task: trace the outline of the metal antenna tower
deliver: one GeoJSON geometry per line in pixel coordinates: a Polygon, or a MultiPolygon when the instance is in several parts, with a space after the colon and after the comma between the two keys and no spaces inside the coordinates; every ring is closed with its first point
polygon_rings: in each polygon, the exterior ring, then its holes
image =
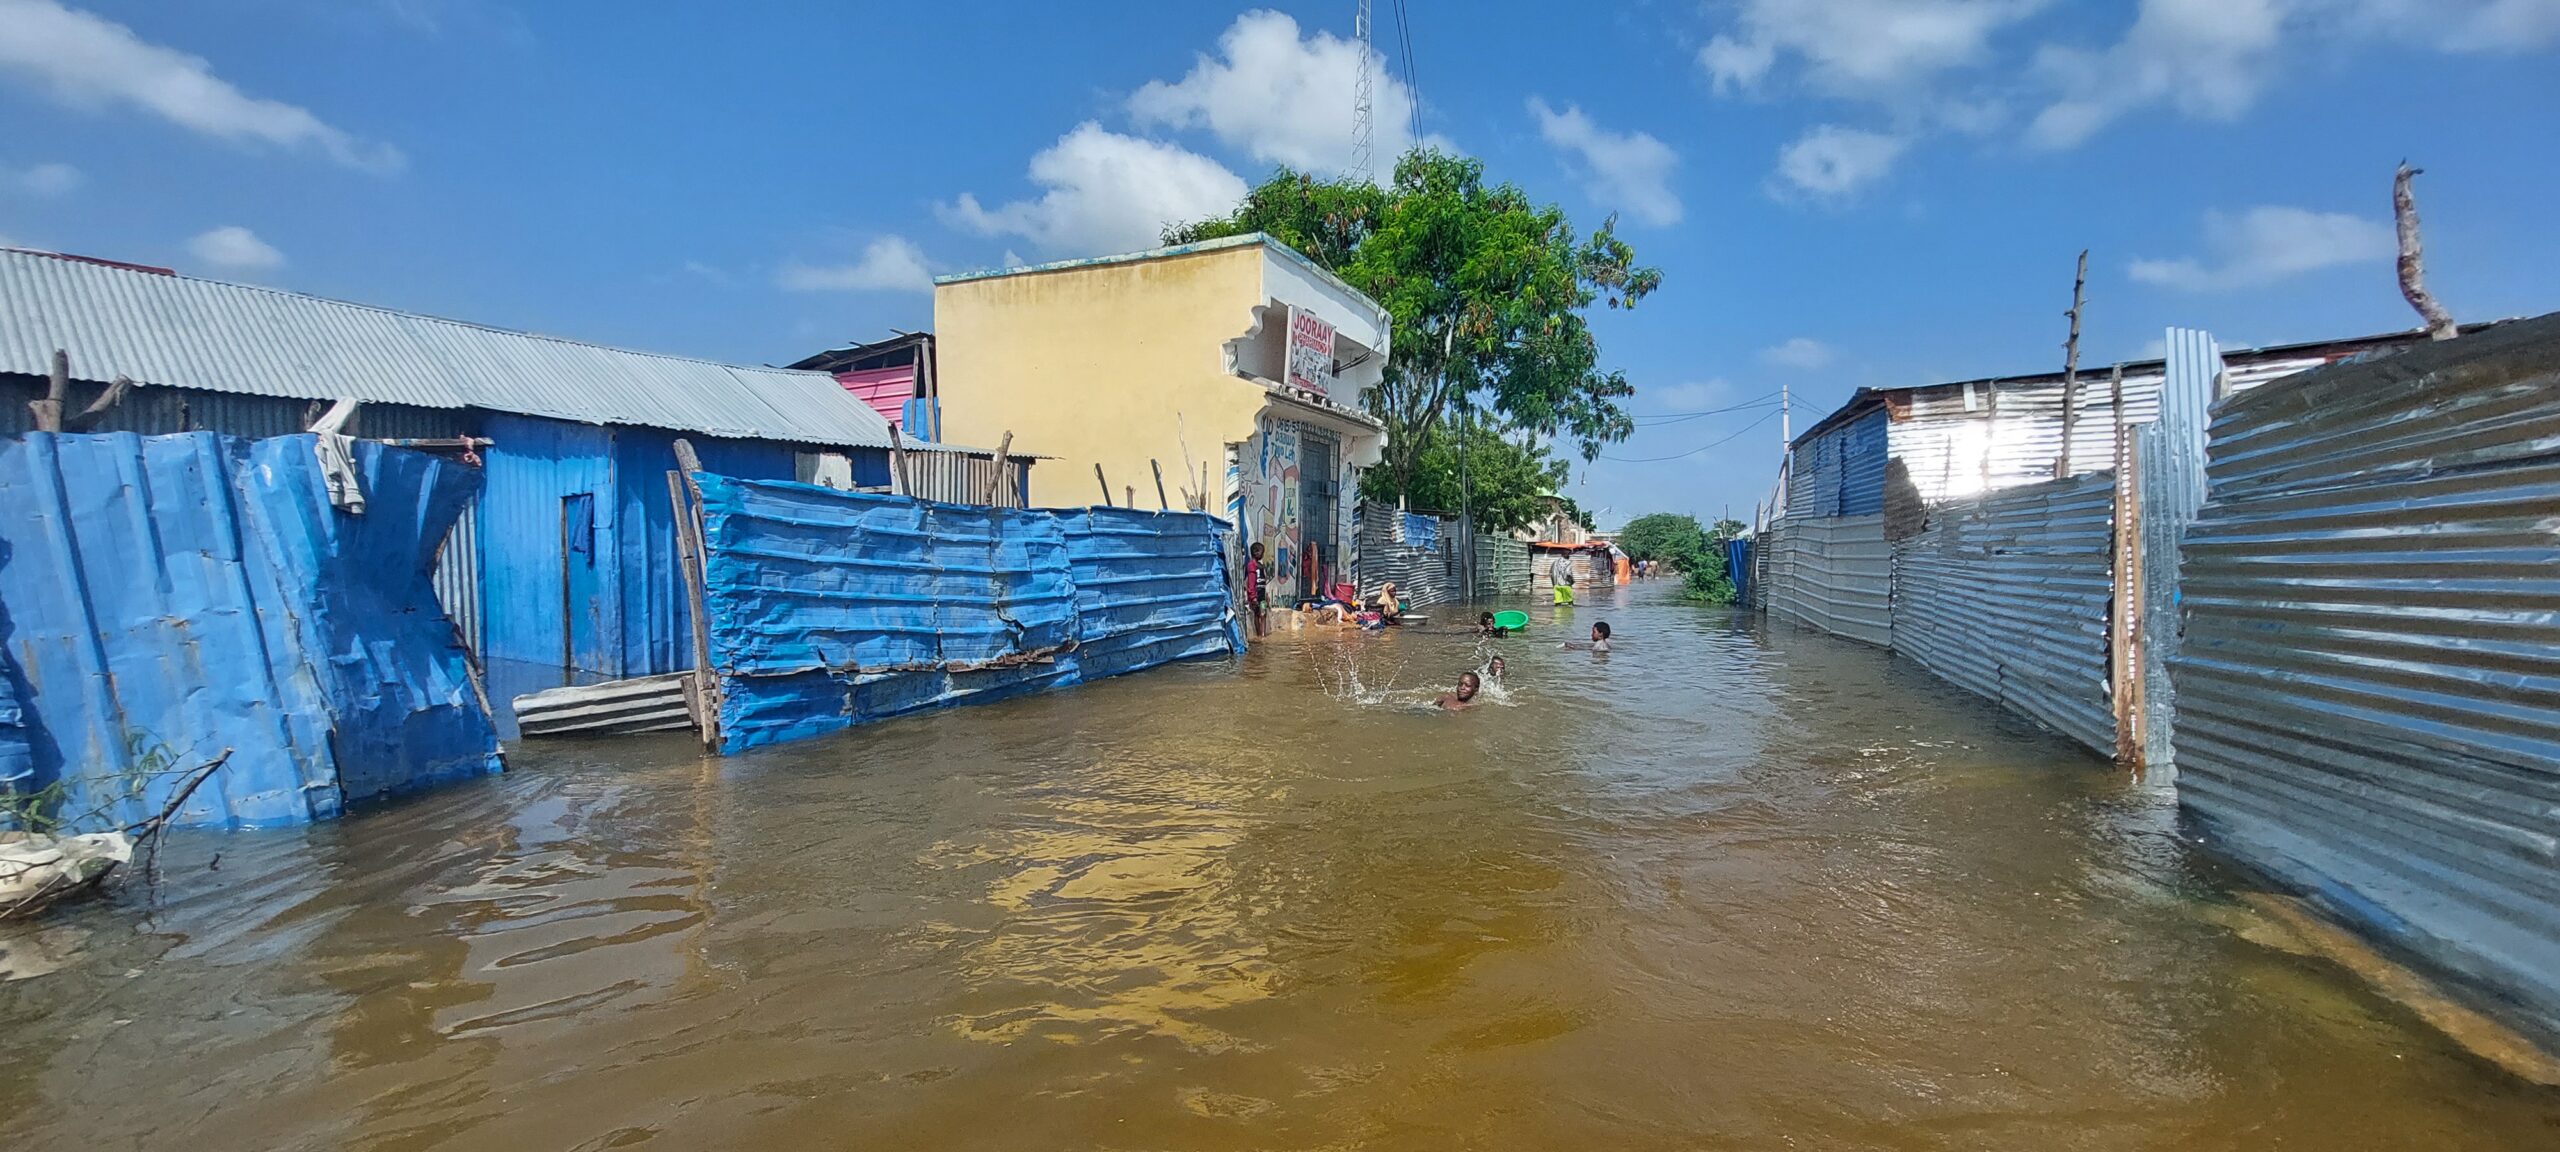
{"type": "Polygon", "coordinates": [[[1372,79],[1374,50],[1371,0],[1358,0],[1354,36],[1359,54],[1359,61],[1354,97],[1355,117],[1352,158],[1347,174],[1354,180],[1367,181],[1373,179],[1373,126],[1372,79]]]}

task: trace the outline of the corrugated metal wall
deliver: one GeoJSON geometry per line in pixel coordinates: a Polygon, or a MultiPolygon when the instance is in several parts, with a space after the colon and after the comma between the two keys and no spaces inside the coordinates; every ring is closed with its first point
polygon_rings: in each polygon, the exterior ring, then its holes
{"type": "Polygon", "coordinates": [[[1401,598],[1415,607],[1456,601],[1455,551],[1456,521],[1432,521],[1439,526],[1426,547],[1409,540],[1403,513],[1389,504],[1365,503],[1360,506],[1359,554],[1362,566],[1358,571],[1358,584],[1364,596],[1375,592],[1383,582],[1395,581],[1401,598]]]}
{"type": "Polygon", "coordinates": [[[271,826],[335,817],[347,802],[498,769],[497,743],[428,580],[434,546],[477,485],[470,470],[432,457],[359,442],[353,455],[368,510],[352,516],[331,507],[309,435],[252,442],[205,433],[146,438],[124,433],[66,436],[32,432],[0,449],[0,614],[7,619],[7,656],[28,692],[20,701],[29,754],[25,790],[65,786],[58,817],[82,832],[130,826],[157,814],[191,771],[227,748],[230,759],[175,814],[182,825],[271,826]]]}
{"type": "Polygon", "coordinates": [[[2173,776],[2174,682],[2167,669],[2182,641],[2176,618],[2180,596],[2180,540],[2205,500],[2207,427],[2224,365],[2211,335],[2200,330],[2172,328],[2166,334],[2167,375],[2161,393],[2159,418],[2134,432],[2135,474],[2139,477],[2142,576],[2140,657],[2143,687],[2142,756],[2147,773],[2162,781],[2173,776]]]}
{"type": "Polygon", "coordinates": [[[1894,545],[1892,561],[1892,646],[1941,677],[2049,726],[2111,758],[2117,749],[2107,662],[2112,586],[2114,478],[2110,472],[2014,489],[1934,509],[1926,530],[1894,545]]]}
{"type": "MultiPolygon", "coordinates": [[[[937,449],[910,449],[906,453],[910,495],[930,501],[955,504],[986,504],[989,483],[995,474],[993,454],[937,449]]],[[[1010,508],[1025,508],[1032,460],[1008,457],[1007,468],[1011,474],[1010,483],[997,494],[996,505],[1010,508]]]]}
{"type": "Polygon", "coordinates": [[[437,551],[433,579],[437,601],[453,624],[459,641],[476,657],[484,651],[481,630],[480,548],[477,530],[478,500],[465,505],[437,551]]]}
{"type": "Polygon", "coordinates": [[[974,702],[1126,672],[1177,659],[1238,651],[1243,641],[1230,601],[1223,558],[1230,534],[1224,522],[1202,514],[1099,509],[1056,511],[961,506],[703,474],[707,597],[713,658],[720,674],[722,744],[727,752],[820,734],[921,709],[974,702]]]}
{"type": "Polygon", "coordinates": [[[1777,618],[1880,647],[1892,645],[1890,589],[1892,550],[1885,538],[1883,516],[1879,515],[1786,520],[1770,537],[1771,569],[1767,594],[1768,611],[1777,618]]]}
{"type": "MultiPolygon", "coordinates": [[[[2063,442],[2063,386],[2056,382],[2003,388],[1998,397],[1995,428],[1988,387],[1975,387],[1970,407],[1963,386],[1922,389],[1910,393],[1907,411],[1889,426],[1890,457],[1902,466],[1920,501],[1931,504],[1974,496],[1984,492],[1984,464],[1989,459],[1989,489],[1996,490],[2049,481],[2063,442]]],[[[2075,475],[2113,469],[2114,420],[2110,381],[2100,373],[2079,380],[2072,439],[2072,471],[2075,475]]],[[[2141,424],[2157,418],[2161,375],[2150,373],[2124,378],[2125,424],[2141,424]]]]}
{"type": "Polygon", "coordinates": [[[2560,1042],[2560,686],[2560,542],[2552,529],[2560,488],[2560,317],[2541,317],[2369,364],[2335,367],[2227,400],[2211,425],[2210,499],[2185,537],[2183,649],[2170,668],[2178,689],[2175,743],[2181,797],[2224,848],[2307,893],[2332,912],[2430,964],[2548,1043],[2560,1042]]]}
{"type": "Polygon", "coordinates": [[[1530,591],[1532,580],[1529,551],[1525,543],[1507,536],[1480,536],[1477,541],[1477,556],[1475,598],[1480,600],[1530,591]]]}

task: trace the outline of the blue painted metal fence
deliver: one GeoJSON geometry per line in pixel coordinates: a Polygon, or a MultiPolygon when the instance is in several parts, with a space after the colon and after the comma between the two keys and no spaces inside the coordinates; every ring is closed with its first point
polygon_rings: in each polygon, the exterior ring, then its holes
{"type": "Polygon", "coordinates": [[[58,814],[82,831],[126,826],[157,815],[186,772],[228,747],[231,758],[174,817],[184,825],[288,825],[337,815],[347,802],[498,769],[497,738],[468,681],[464,655],[435,599],[430,573],[437,544],[478,488],[476,471],[420,454],[359,442],[353,450],[367,511],[352,515],[331,507],[309,434],[253,442],[215,434],[70,436],[34,433],[0,451],[0,625],[26,755],[16,768],[0,750],[0,787],[35,793],[59,784],[58,814]]]}
{"type": "Polygon", "coordinates": [[[705,581],[713,665],[719,670],[724,752],[812,736],[908,712],[1074,684],[1181,659],[1240,651],[1242,641],[1224,576],[1228,525],[1205,514],[993,509],[843,492],[797,483],[747,480],[701,473],[706,547],[705,581]]]}

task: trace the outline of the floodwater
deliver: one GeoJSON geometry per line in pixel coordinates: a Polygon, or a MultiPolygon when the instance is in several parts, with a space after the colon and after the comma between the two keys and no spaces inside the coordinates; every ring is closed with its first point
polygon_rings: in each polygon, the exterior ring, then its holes
{"type": "Polygon", "coordinates": [[[2270,945],[2157,793],[1880,653],[1669,601],[1667,584],[1621,590],[1507,641],[1507,698],[1458,715],[1418,707],[1479,655],[1465,634],[1275,639],[1238,664],[1190,665],[711,763],[680,740],[531,746],[509,773],[300,832],[182,838],[155,907],[136,892],[10,943],[20,963],[44,949],[60,970],[0,986],[0,1148],[49,1149],[1694,1149],[2548,1149],[2560,1146],[2560,1097],[2482,1064],[2326,962],[2270,945]],[[1597,618],[1619,630],[1607,657],[1556,647],[1597,618]]]}

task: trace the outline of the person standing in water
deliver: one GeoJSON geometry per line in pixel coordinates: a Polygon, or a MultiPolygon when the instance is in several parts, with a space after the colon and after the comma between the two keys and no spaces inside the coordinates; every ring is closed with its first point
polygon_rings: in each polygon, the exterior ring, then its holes
{"type": "Polygon", "coordinates": [[[1610,640],[1612,633],[1610,625],[1604,621],[1595,621],[1591,627],[1590,639],[1587,643],[1566,641],[1561,647],[1572,650],[1587,650],[1595,653],[1604,654],[1610,651],[1610,640]]]}
{"type": "Polygon", "coordinates": [[[1550,563],[1550,574],[1553,591],[1553,604],[1557,606],[1569,606],[1575,603],[1573,588],[1573,565],[1570,553],[1559,552],[1550,563]]]}
{"type": "Polygon", "coordinates": [[[1481,688],[1481,680],[1477,673],[1471,671],[1461,674],[1455,692],[1442,694],[1435,703],[1438,708],[1450,711],[1462,710],[1471,707],[1481,688]]]}

